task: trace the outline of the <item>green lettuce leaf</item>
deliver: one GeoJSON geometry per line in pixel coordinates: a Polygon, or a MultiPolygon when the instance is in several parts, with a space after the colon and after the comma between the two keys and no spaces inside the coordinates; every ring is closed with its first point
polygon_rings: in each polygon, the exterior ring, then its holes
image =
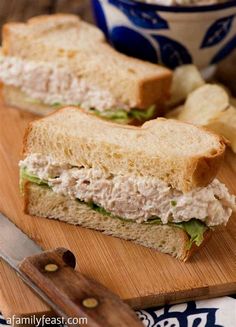
{"type": "MultiPolygon", "coordinates": [[[[205,232],[208,228],[203,222],[197,219],[193,218],[190,220],[185,222],[177,223],[171,223],[173,222],[168,223],[168,225],[179,228],[183,229],[188,235],[190,239],[189,240],[189,247],[190,249],[193,243],[194,243],[198,246],[200,246],[204,239],[204,234],[205,232]]],[[[91,209],[96,211],[104,215],[107,215],[113,218],[116,218],[128,223],[134,223],[134,221],[130,219],[126,219],[121,217],[115,216],[114,216],[103,208],[94,203],[91,203],[87,204],[91,209]]],[[[153,217],[148,220],[142,223],[142,224],[149,225],[162,225],[162,223],[161,218],[157,217],[153,217]]]]}
{"type": "MultiPolygon", "coordinates": [[[[189,237],[189,249],[194,242],[199,247],[203,241],[205,232],[208,228],[203,222],[193,217],[191,220],[185,222],[177,223],[169,222],[168,225],[179,228],[183,229],[187,233],[189,237]]],[[[30,173],[24,168],[20,168],[20,184],[21,192],[23,189],[24,181],[27,180],[33,183],[43,186],[48,186],[47,182],[46,180],[42,180],[30,173]]],[[[114,219],[119,219],[126,223],[134,223],[134,221],[130,219],[127,219],[113,215],[100,206],[92,202],[86,203],[76,198],[76,200],[87,205],[92,209],[104,215],[106,215],[114,219]]],[[[150,225],[162,225],[162,222],[160,218],[155,216],[146,221],[141,224],[150,225]]]]}
{"type": "Polygon", "coordinates": [[[146,109],[147,110],[132,109],[128,112],[123,109],[118,109],[115,111],[107,111],[101,112],[95,109],[90,109],[90,113],[92,113],[100,117],[111,120],[117,123],[121,123],[126,124],[135,119],[136,120],[141,121],[145,121],[153,117],[155,110],[155,105],[153,105],[146,109]]]}
{"type": "Polygon", "coordinates": [[[208,228],[203,222],[195,218],[194,218],[190,220],[189,221],[176,224],[178,226],[186,231],[186,232],[190,237],[190,248],[193,243],[194,243],[198,246],[200,246],[204,239],[204,234],[205,232],[208,228]]]}
{"type": "MultiPolygon", "coordinates": [[[[175,223],[169,222],[168,225],[174,226],[182,229],[188,234],[190,238],[189,243],[189,249],[194,242],[198,247],[203,242],[204,238],[204,234],[205,232],[208,228],[203,222],[195,218],[192,218],[191,220],[184,222],[179,223],[175,223]]],[[[158,225],[162,224],[161,219],[158,217],[150,219],[147,221],[143,223],[145,224],[154,224],[158,225]]]]}
{"type": "Polygon", "coordinates": [[[152,217],[147,220],[148,221],[143,222],[143,224],[154,225],[162,225],[162,223],[161,218],[157,217],[152,217]]]}
{"type": "Polygon", "coordinates": [[[107,111],[101,112],[95,109],[90,109],[89,112],[94,114],[100,117],[111,120],[117,123],[127,124],[131,120],[128,112],[122,109],[117,109],[117,110],[113,112],[114,111],[107,111]]]}
{"type": "MultiPolygon", "coordinates": [[[[152,105],[146,109],[142,109],[142,110],[135,108],[131,109],[128,113],[125,109],[118,108],[114,111],[109,111],[109,110],[102,112],[101,112],[94,108],[89,109],[89,112],[94,114],[100,117],[111,120],[117,123],[126,124],[128,124],[130,121],[135,120],[143,122],[152,118],[154,114],[155,110],[155,105],[152,105]]],[[[63,104],[59,102],[55,102],[51,104],[46,104],[39,100],[32,98],[28,97],[27,102],[34,104],[42,104],[49,105],[55,108],[55,109],[60,108],[64,106],[63,104]]],[[[79,106],[80,104],[76,103],[78,104],[71,104],[71,106],[79,106]]]]}
{"type": "Polygon", "coordinates": [[[26,100],[27,103],[36,104],[43,104],[41,100],[36,99],[29,97],[27,97],[26,100]]]}
{"type": "Polygon", "coordinates": [[[29,173],[26,169],[27,168],[21,168],[20,171],[20,177],[19,179],[20,189],[22,193],[24,188],[24,183],[26,180],[39,185],[43,185],[48,186],[48,185],[47,181],[39,179],[39,178],[34,175],[29,173]]]}
{"type": "Polygon", "coordinates": [[[155,105],[153,105],[151,106],[145,110],[132,109],[129,113],[130,116],[135,119],[139,121],[145,121],[151,119],[153,116],[156,108],[155,105]]]}
{"type": "Polygon", "coordinates": [[[56,108],[62,107],[63,105],[61,103],[57,102],[54,103],[50,105],[56,108]]]}

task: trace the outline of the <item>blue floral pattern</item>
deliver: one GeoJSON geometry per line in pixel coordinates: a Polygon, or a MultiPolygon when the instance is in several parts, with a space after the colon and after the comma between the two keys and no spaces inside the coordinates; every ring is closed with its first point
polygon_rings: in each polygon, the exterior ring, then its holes
{"type": "Polygon", "coordinates": [[[5,321],[3,316],[2,316],[0,312],[0,327],[5,326],[6,325],[6,321],[5,321]]]}
{"type": "Polygon", "coordinates": [[[209,27],[201,45],[201,48],[204,48],[213,46],[217,44],[223,40],[228,34],[231,28],[232,28],[232,24],[235,16],[231,15],[232,16],[225,17],[217,20],[209,27]]]}
{"type": "Polygon", "coordinates": [[[157,55],[156,51],[152,45],[148,40],[148,39],[141,34],[134,30],[124,26],[116,26],[111,30],[110,34],[110,38],[111,42],[115,48],[119,51],[124,53],[130,56],[136,57],[140,59],[145,59],[151,62],[157,63],[158,61],[157,55]],[[132,39],[132,43],[129,42],[130,39],[132,39]]]}
{"type": "MultiPolygon", "coordinates": [[[[172,305],[172,306],[168,305],[163,308],[156,308],[148,309],[147,312],[141,310],[137,313],[140,319],[144,322],[147,327],[151,321],[155,321],[155,327],[202,327],[200,326],[209,327],[224,327],[221,325],[216,324],[216,312],[219,308],[197,308],[196,303],[194,302],[190,302],[186,304],[185,310],[179,312],[179,306],[172,305]],[[146,323],[148,319],[148,323],[146,323]],[[174,308],[177,307],[177,309],[174,308]]],[[[154,326],[152,323],[150,326],[154,326]]]]}
{"type": "Polygon", "coordinates": [[[164,19],[154,11],[152,10],[147,10],[143,12],[144,11],[139,9],[131,3],[127,2],[123,3],[112,0],[109,0],[109,3],[115,6],[121,10],[133,24],[139,27],[150,29],[169,29],[168,24],[166,20],[164,19]]]}
{"type": "Polygon", "coordinates": [[[108,27],[107,26],[106,18],[103,11],[102,7],[99,0],[92,0],[92,5],[93,3],[92,9],[93,7],[93,13],[96,20],[97,25],[104,33],[106,37],[107,38],[109,39],[108,27]]]}
{"type": "Polygon", "coordinates": [[[219,62],[221,60],[227,55],[235,49],[236,49],[236,36],[235,36],[229,40],[219,51],[213,58],[211,62],[211,64],[215,64],[219,62]]]}
{"type": "Polygon", "coordinates": [[[152,35],[152,36],[158,43],[160,48],[161,58],[162,63],[167,66],[173,69],[180,65],[185,64],[191,63],[192,61],[191,55],[190,55],[188,51],[182,44],[167,37],[160,35],[152,35]]]}
{"type": "Polygon", "coordinates": [[[163,64],[173,69],[182,64],[188,64],[193,62],[203,68],[216,63],[226,57],[229,53],[236,45],[235,31],[234,31],[236,11],[236,1],[227,1],[216,6],[178,7],[172,7],[153,4],[147,4],[143,1],[125,0],[92,0],[94,11],[98,26],[103,30],[106,35],[108,40],[120,51],[128,55],[153,62],[163,64]],[[191,28],[185,35],[184,26],[184,21],[191,28]],[[191,19],[191,15],[189,13],[193,14],[194,22],[192,27],[188,24],[191,19]],[[195,44],[193,44],[191,36],[196,39],[195,44]],[[184,37],[181,40],[179,33],[183,33],[184,37]],[[201,15],[202,19],[197,20],[197,15],[201,15]],[[199,30],[195,34],[195,29],[198,29],[199,24],[199,30]],[[223,7],[219,11],[217,6],[223,7]],[[208,16],[208,12],[213,14],[208,16]],[[99,12],[103,11],[103,15],[99,12]]]}
{"type": "Polygon", "coordinates": [[[110,40],[113,45],[117,50],[126,54],[132,56],[152,62],[157,63],[158,61],[157,52],[153,45],[156,44],[156,48],[159,48],[160,58],[163,64],[173,69],[178,66],[183,64],[187,64],[192,62],[191,56],[186,48],[182,44],[171,39],[165,36],[159,35],[150,35],[151,40],[152,38],[152,43],[143,35],[137,31],[125,26],[115,26],[110,32],[110,40]],[[132,39],[132,44],[128,41],[132,39]]]}

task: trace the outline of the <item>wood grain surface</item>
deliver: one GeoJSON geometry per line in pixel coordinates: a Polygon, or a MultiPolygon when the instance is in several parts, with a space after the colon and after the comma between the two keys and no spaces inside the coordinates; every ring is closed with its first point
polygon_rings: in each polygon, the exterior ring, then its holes
{"type": "Polygon", "coordinates": [[[20,271],[24,273],[32,281],[39,287],[59,310],[59,314],[63,313],[67,317],[80,318],[82,317],[87,319],[89,327],[143,327],[142,323],[138,318],[133,310],[116,295],[102,285],[80,273],[74,270],[76,263],[76,259],[72,252],[62,248],[57,249],[44,252],[25,258],[19,267],[20,271]]]}
{"type": "MultiPolygon", "coordinates": [[[[56,221],[24,215],[22,211],[22,200],[19,193],[18,184],[18,167],[24,130],[28,122],[33,119],[32,115],[11,108],[7,108],[0,104],[0,210],[13,221],[33,239],[45,249],[51,249],[57,247],[64,247],[70,249],[76,256],[78,265],[76,269],[101,283],[123,299],[134,308],[143,308],[170,302],[174,303],[194,299],[214,297],[236,292],[236,215],[232,216],[227,227],[216,231],[211,239],[202,250],[198,253],[188,263],[182,263],[171,257],[126,241],[104,235],[98,232],[56,221]]],[[[5,263],[0,262],[0,308],[6,317],[15,314],[19,316],[26,316],[34,313],[38,315],[46,314],[51,310],[29,290],[17,276],[5,263]]],[[[227,151],[225,163],[219,175],[220,179],[225,182],[231,192],[236,193],[236,156],[231,151],[227,151]]]]}

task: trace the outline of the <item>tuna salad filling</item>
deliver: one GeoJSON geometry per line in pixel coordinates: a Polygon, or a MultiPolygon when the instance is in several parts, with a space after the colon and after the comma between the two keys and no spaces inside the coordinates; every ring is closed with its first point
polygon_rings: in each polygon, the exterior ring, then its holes
{"type": "Polygon", "coordinates": [[[131,174],[127,175],[113,175],[96,168],[78,167],[74,167],[66,163],[59,163],[54,161],[52,157],[39,154],[31,154],[22,161],[20,163],[22,181],[27,180],[48,186],[56,193],[75,199],[102,209],[114,216],[139,223],[145,223],[153,221],[157,219],[163,224],[187,222],[194,218],[203,223],[208,227],[212,227],[217,225],[226,224],[232,212],[236,210],[236,196],[230,195],[225,185],[215,178],[212,183],[203,188],[197,188],[187,193],[182,192],[172,188],[165,182],[153,177],[136,176],[131,174]]]}
{"type": "Polygon", "coordinates": [[[55,64],[45,62],[27,61],[13,57],[0,55],[0,81],[7,85],[19,88],[28,98],[28,102],[46,104],[55,107],[61,107],[67,105],[79,106],[85,110],[108,119],[114,120],[118,122],[125,123],[132,119],[136,119],[142,121],[149,119],[153,116],[155,109],[155,105],[145,110],[141,110],[133,108],[134,106],[119,102],[109,91],[100,88],[82,78],[80,78],[65,68],[60,67],[55,64]]]}

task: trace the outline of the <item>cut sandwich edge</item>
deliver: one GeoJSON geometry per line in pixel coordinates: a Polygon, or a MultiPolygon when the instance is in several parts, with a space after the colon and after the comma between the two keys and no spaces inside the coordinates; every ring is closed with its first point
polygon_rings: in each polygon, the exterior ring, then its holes
{"type": "Polygon", "coordinates": [[[34,216],[55,219],[83,227],[99,231],[106,235],[117,237],[121,239],[128,240],[146,247],[157,250],[160,252],[169,254],[182,261],[186,261],[205,244],[212,234],[211,230],[207,230],[204,234],[204,239],[199,247],[193,242],[189,248],[189,237],[185,231],[177,227],[166,225],[149,225],[126,221],[122,219],[111,217],[91,209],[89,206],[77,200],[53,192],[49,187],[40,185],[25,180],[24,187],[24,213],[34,216]]]}
{"type": "MultiPolygon", "coordinates": [[[[112,92],[118,99],[123,98],[124,91],[117,88],[117,82],[128,80],[128,85],[133,91],[126,94],[125,101],[133,107],[137,107],[141,110],[154,104],[161,105],[169,98],[170,87],[172,78],[172,72],[167,68],[135,58],[131,58],[114,50],[109,44],[105,42],[105,38],[102,32],[96,27],[81,20],[76,15],[58,14],[49,16],[37,16],[29,20],[25,23],[8,23],[3,26],[3,54],[6,56],[15,56],[27,60],[34,60],[39,61],[41,57],[39,53],[43,52],[48,54],[47,62],[59,61],[63,58],[72,61],[73,56],[73,61],[77,66],[75,58],[80,51],[73,45],[68,49],[62,45],[53,45],[53,51],[50,41],[47,46],[43,44],[34,43],[38,35],[49,33],[58,29],[58,31],[69,28],[78,28],[78,32],[85,33],[87,32],[93,35],[94,43],[99,45],[103,49],[99,52],[105,58],[114,58],[114,62],[119,61],[123,62],[127,65],[120,65],[120,67],[127,66],[127,70],[122,73],[124,76],[111,85],[109,81],[112,78],[108,75],[106,88],[110,87],[112,92]],[[141,66],[140,73],[137,79],[133,73],[133,69],[137,66],[141,66]],[[40,48],[37,55],[35,53],[35,46],[40,48]],[[137,86],[133,89],[133,83],[137,86]]],[[[84,53],[94,52],[97,48],[87,46],[81,46],[84,53]]],[[[100,74],[100,84],[104,86],[104,73],[106,77],[108,73],[104,68],[100,74]]],[[[89,81],[93,77],[92,73],[89,73],[89,81]]],[[[160,113],[162,109],[160,105],[160,113]]]]}
{"type": "Polygon", "coordinates": [[[18,88],[11,86],[10,86],[3,84],[1,90],[2,95],[5,105],[11,107],[22,110],[23,111],[31,113],[40,117],[40,118],[47,115],[52,113],[56,110],[59,109],[52,106],[42,103],[30,101],[27,100],[27,96],[18,88]]]}
{"type": "MultiPolygon", "coordinates": [[[[111,157],[112,149],[113,144],[101,142],[97,146],[106,150],[102,166],[116,174],[115,166],[119,166],[120,171],[126,172],[128,170],[138,175],[146,175],[158,178],[166,182],[175,188],[185,193],[197,187],[205,187],[215,178],[223,161],[226,144],[223,139],[219,136],[209,131],[205,131],[206,135],[214,136],[218,143],[217,149],[214,149],[214,153],[203,153],[199,155],[190,156],[183,161],[180,157],[178,163],[182,168],[177,167],[173,172],[165,171],[161,174],[157,174],[157,168],[162,157],[152,157],[150,160],[144,152],[142,161],[147,163],[136,166],[128,166],[122,163],[122,158],[128,154],[123,151],[120,159],[111,157]]],[[[48,120],[50,115],[50,120],[57,119],[58,116],[65,114],[80,114],[83,119],[90,119],[93,124],[99,123],[102,128],[117,129],[124,133],[129,130],[130,131],[146,133],[150,130],[150,137],[153,128],[157,126],[156,122],[172,123],[164,118],[160,118],[144,123],[141,127],[129,125],[121,125],[116,123],[98,119],[96,116],[86,113],[77,107],[66,107],[53,112],[47,117],[43,117],[33,121],[29,124],[24,136],[22,156],[26,156],[32,152],[32,143],[30,147],[30,142],[34,142],[34,133],[44,128],[43,124],[48,120]]],[[[140,161],[140,153],[129,152],[129,161],[135,162],[135,159],[138,155],[140,161]]],[[[68,162],[74,166],[79,166],[82,164],[78,160],[78,156],[74,156],[73,162],[68,162]]],[[[60,148],[60,159],[63,163],[68,161],[68,156],[64,155],[60,148]]],[[[95,154],[87,159],[87,162],[95,162],[95,154]]],[[[168,165],[171,160],[175,164],[176,159],[171,157],[163,159],[168,160],[168,165]]],[[[174,121],[178,124],[192,125],[192,124],[174,121]]],[[[51,148],[46,151],[59,151],[55,148],[51,148]]],[[[54,132],[53,137],[56,143],[57,136],[54,132]]],[[[41,152],[43,146],[39,146],[37,151],[41,152]]],[[[92,147],[91,141],[88,139],[88,144],[92,147]]],[[[65,148],[69,145],[64,142],[63,145],[65,148]]],[[[202,129],[194,125],[193,128],[202,129]]],[[[79,135],[76,142],[79,143],[79,135]]]]}
{"type": "MultiPolygon", "coordinates": [[[[113,118],[112,116],[116,116],[117,112],[119,113],[120,109],[116,111],[107,111],[99,113],[97,110],[93,110],[87,111],[83,109],[76,105],[67,105],[59,104],[52,105],[44,103],[35,99],[31,99],[18,87],[13,86],[5,84],[2,84],[1,91],[5,105],[11,107],[21,110],[25,112],[29,112],[41,118],[48,115],[53,113],[66,107],[73,107],[82,110],[85,114],[90,114],[104,120],[120,124],[126,124],[139,126],[149,119],[154,119],[157,115],[160,110],[154,105],[148,108],[144,109],[131,109],[127,117],[122,118],[116,117],[113,118]],[[135,118],[132,113],[133,111],[140,112],[140,119],[135,118]],[[146,118],[145,117],[141,118],[143,116],[148,113],[149,110],[153,108],[154,107],[152,114],[146,118]]],[[[125,113],[125,110],[122,111],[125,113]]]]}

